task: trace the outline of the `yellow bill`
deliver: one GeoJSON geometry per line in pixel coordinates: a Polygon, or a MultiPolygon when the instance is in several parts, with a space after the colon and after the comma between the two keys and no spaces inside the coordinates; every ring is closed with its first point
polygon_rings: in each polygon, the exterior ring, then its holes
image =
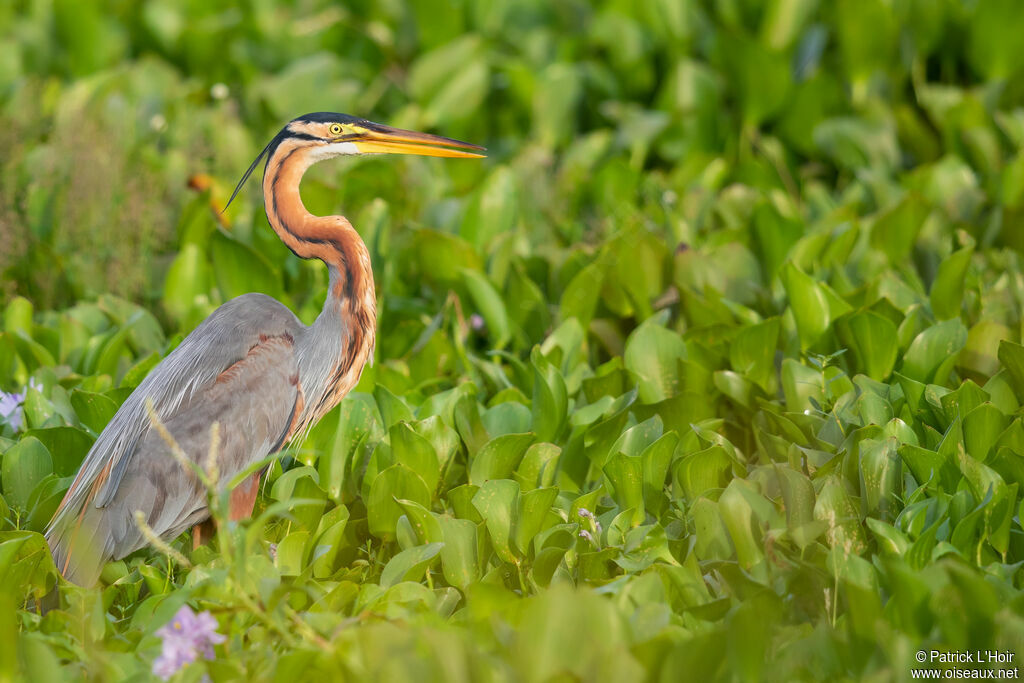
{"type": "Polygon", "coordinates": [[[484,147],[440,136],[395,128],[379,124],[369,124],[353,133],[341,137],[345,141],[353,143],[361,153],[383,153],[455,158],[482,158],[486,155],[467,150],[485,151],[484,147]]]}

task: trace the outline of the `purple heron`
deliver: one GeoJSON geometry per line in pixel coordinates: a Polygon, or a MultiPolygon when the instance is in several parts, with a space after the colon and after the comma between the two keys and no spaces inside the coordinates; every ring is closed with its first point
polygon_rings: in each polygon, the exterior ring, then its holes
{"type": "MultiPolygon", "coordinates": [[[[328,293],[321,314],[307,327],[283,304],[259,292],[242,295],[220,306],[155,367],[125,401],[90,449],[45,533],[57,567],[68,580],[83,585],[94,585],[106,561],[123,557],[147,544],[136,518],[137,510],[155,534],[169,540],[209,519],[206,488],[176,460],[148,414],[147,402],[188,458],[201,465],[210,447],[212,424],[220,425],[219,481],[226,482],[305,432],[355,387],[375,345],[376,299],[369,253],[355,229],[344,216],[314,216],[304,208],[299,189],[303,173],[315,162],[338,156],[385,153],[479,159],[481,147],[448,138],[394,128],[338,113],[313,113],[291,120],[260,153],[235,188],[229,204],[264,157],[263,189],[267,219],[281,240],[300,258],[322,260],[329,272],[328,293]]],[[[251,515],[258,491],[259,471],[229,493],[229,515],[234,521],[251,515]]]]}

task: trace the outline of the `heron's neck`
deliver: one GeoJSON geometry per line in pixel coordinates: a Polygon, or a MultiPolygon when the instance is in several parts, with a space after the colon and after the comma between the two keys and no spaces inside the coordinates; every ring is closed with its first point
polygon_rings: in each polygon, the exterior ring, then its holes
{"type": "Polygon", "coordinates": [[[340,355],[337,364],[325,382],[324,395],[306,397],[322,405],[318,407],[312,406],[319,415],[333,407],[357,382],[364,364],[371,358],[375,341],[376,319],[376,303],[373,276],[369,253],[363,241],[347,219],[341,216],[318,217],[308,212],[302,202],[298,187],[304,172],[318,160],[308,147],[295,146],[286,141],[274,153],[268,162],[263,181],[266,209],[269,222],[284,244],[301,258],[318,258],[327,265],[330,277],[329,288],[323,312],[314,325],[313,332],[329,345],[332,333],[340,334],[340,355]]]}

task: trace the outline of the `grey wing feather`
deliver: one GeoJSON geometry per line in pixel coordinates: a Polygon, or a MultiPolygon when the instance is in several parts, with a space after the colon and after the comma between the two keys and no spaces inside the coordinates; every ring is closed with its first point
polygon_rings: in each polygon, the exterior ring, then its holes
{"type": "Polygon", "coordinates": [[[123,404],[93,446],[46,533],[56,561],[68,578],[83,583],[93,583],[104,560],[126,555],[145,544],[134,524],[134,510],[142,510],[157,535],[175,535],[207,516],[205,495],[192,476],[185,475],[151,425],[145,406],[152,399],[155,411],[189,457],[203,463],[210,443],[209,428],[215,420],[222,425],[220,468],[225,481],[278,446],[291,423],[299,388],[294,342],[306,330],[288,309],[266,295],[247,294],[221,306],[156,367],[123,404]],[[74,560],[70,559],[74,536],[74,560]]]}

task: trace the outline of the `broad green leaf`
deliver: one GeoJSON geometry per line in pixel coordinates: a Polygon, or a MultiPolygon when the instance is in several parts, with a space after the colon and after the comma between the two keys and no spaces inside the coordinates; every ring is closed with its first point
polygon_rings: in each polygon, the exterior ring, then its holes
{"type": "Polygon", "coordinates": [[[558,494],[558,489],[553,488],[538,488],[521,494],[519,498],[519,510],[516,520],[513,542],[520,556],[528,556],[534,538],[541,529],[548,514],[558,494]]]}
{"type": "Polygon", "coordinates": [[[423,480],[417,473],[399,462],[383,470],[376,476],[370,486],[369,494],[366,500],[367,516],[370,533],[379,538],[386,539],[394,539],[396,524],[403,511],[395,500],[410,500],[425,507],[430,504],[431,494],[423,480]]]}
{"type": "Polygon", "coordinates": [[[416,535],[420,545],[425,545],[445,542],[440,524],[434,514],[429,510],[415,501],[400,499],[396,501],[402,509],[409,520],[416,535]]]}
{"type": "Polygon", "coordinates": [[[929,295],[931,306],[936,318],[944,320],[959,316],[962,304],[964,284],[964,280],[974,252],[973,244],[955,252],[945,259],[940,265],[929,295]]]}
{"type": "Polygon", "coordinates": [[[625,367],[639,377],[638,387],[640,400],[645,403],[652,403],[664,400],[674,395],[681,389],[678,362],[687,358],[686,344],[680,336],[658,324],[653,318],[642,323],[630,336],[625,347],[624,359],[625,367]]]}
{"type": "Polygon", "coordinates": [[[437,489],[441,474],[439,461],[433,446],[427,439],[415,432],[407,422],[401,422],[389,428],[389,434],[391,441],[391,453],[394,462],[402,464],[418,474],[427,486],[427,490],[433,494],[437,489]]]}
{"type": "Polygon", "coordinates": [[[610,494],[621,510],[631,509],[635,511],[632,524],[636,525],[642,523],[644,516],[644,483],[642,458],[638,456],[628,456],[620,452],[612,455],[603,467],[610,494]]]}
{"type": "Polygon", "coordinates": [[[440,552],[443,572],[446,581],[463,591],[479,578],[480,572],[477,551],[477,525],[468,519],[457,519],[441,515],[439,522],[443,532],[444,544],[440,552]]]}
{"type": "Polygon", "coordinates": [[[52,458],[47,448],[38,438],[28,436],[10,448],[3,454],[0,472],[0,480],[3,484],[3,493],[7,503],[16,508],[25,508],[33,490],[53,469],[52,458]]]}
{"type": "Polygon", "coordinates": [[[897,359],[897,328],[890,320],[870,311],[861,311],[839,319],[836,324],[839,337],[842,343],[852,350],[856,366],[860,371],[875,380],[884,381],[892,371],[897,359]]]}
{"type": "Polygon", "coordinates": [[[468,291],[477,310],[479,310],[487,326],[488,334],[494,349],[502,349],[509,341],[511,334],[511,325],[505,304],[498,292],[486,277],[478,272],[467,269],[461,269],[461,275],[465,286],[468,291]]]}
{"type": "Polygon", "coordinates": [[[404,581],[419,581],[430,565],[438,555],[443,547],[443,543],[438,542],[414,547],[395,554],[384,568],[380,578],[380,586],[388,588],[404,581]]]}
{"type": "Polygon", "coordinates": [[[505,562],[516,563],[517,559],[512,549],[511,542],[519,511],[519,502],[520,494],[518,484],[510,480],[503,479],[484,482],[471,501],[484,521],[496,553],[505,562]]]}
{"type": "Polygon", "coordinates": [[[508,434],[497,437],[486,443],[471,462],[469,477],[469,483],[478,486],[489,480],[506,479],[510,478],[513,472],[523,459],[534,438],[533,434],[508,434]]]}
{"type": "Polygon", "coordinates": [[[919,382],[941,384],[945,382],[957,354],[965,345],[967,338],[967,330],[958,318],[940,323],[928,328],[914,339],[903,358],[900,373],[919,382]]]}

